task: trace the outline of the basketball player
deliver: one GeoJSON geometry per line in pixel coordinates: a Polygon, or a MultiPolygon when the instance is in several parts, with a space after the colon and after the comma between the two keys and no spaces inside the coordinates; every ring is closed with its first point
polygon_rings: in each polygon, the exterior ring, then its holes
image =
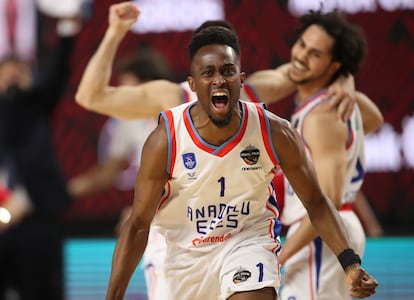
{"type": "MultiPolygon", "coordinates": [[[[163,112],[160,117],[160,123],[145,143],[142,156],[142,163],[138,174],[132,215],[123,227],[115,251],[107,299],[122,299],[130,278],[144,251],[153,217],[166,239],[168,254],[165,264],[170,299],[275,299],[279,283],[279,273],[277,255],[280,245],[278,238],[279,224],[277,220],[278,211],[271,182],[275,172],[280,166],[305,205],[315,227],[337,256],[346,271],[350,290],[358,297],[366,297],[375,292],[376,281],[360,267],[360,258],[349,247],[339,215],[321,191],[300,139],[288,122],[279,118],[259,105],[239,100],[241,87],[246,75],[240,71],[240,49],[236,35],[230,30],[220,27],[212,27],[203,30],[194,36],[190,44],[191,74],[188,79],[190,86],[197,94],[198,100],[163,112]],[[256,134],[259,127],[262,134],[256,134]]],[[[138,11],[129,6],[121,5],[117,8],[123,16],[137,17],[138,11]]]]}
{"type": "MultiPolygon", "coordinates": [[[[355,73],[364,57],[366,42],[364,37],[360,31],[335,12],[324,14],[320,12],[312,12],[300,18],[302,25],[300,29],[301,34],[291,50],[291,68],[288,76],[296,83],[298,91],[295,99],[297,106],[291,120],[305,144],[308,156],[312,159],[320,186],[336,208],[345,226],[351,247],[362,257],[365,245],[365,237],[363,228],[357,216],[352,210],[352,204],[363,182],[365,165],[364,154],[364,130],[360,111],[356,105],[348,122],[344,123],[337,119],[334,112],[327,109],[329,105],[326,96],[328,84],[338,76],[355,73]]],[[[284,211],[281,219],[284,224],[289,226],[287,237],[280,255],[281,262],[284,266],[283,286],[281,293],[281,300],[337,299],[349,300],[356,295],[349,291],[346,281],[346,276],[337,260],[337,254],[319,237],[306,214],[305,206],[301,202],[299,193],[295,192],[286,179],[284,211]]]]}

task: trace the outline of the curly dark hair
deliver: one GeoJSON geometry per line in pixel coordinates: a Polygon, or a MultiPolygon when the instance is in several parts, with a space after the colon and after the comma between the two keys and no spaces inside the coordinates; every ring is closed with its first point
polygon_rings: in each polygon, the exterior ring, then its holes
{"type": "Polygon", "coordinates": [[[237,35],[233,30],[227,28],[220,25],[210,26],[203,29],[194,34],[188,48],[191,62],[199,49],[207,45],[217,44],[226,45],[230,46],[236,53],[240,57],[241,50],[237,35]]]}
{"type": "Polygon", "coordinates": [[[341,75],[345,75],[354,74],[358,72],[361,63],[365,57],[367,52],[367,42],[361,28],[347,21],[344,16],[337,11],[334,11],[326,13],[311,10],[310,12],[299,18],[301,25],[297,33],[302,34],[310,25],[317,25],[321,27],[334,39],[335,43],[332,52],[333,60],[341,63],[341,67],[334,76],[334,79],[341,75]]]}

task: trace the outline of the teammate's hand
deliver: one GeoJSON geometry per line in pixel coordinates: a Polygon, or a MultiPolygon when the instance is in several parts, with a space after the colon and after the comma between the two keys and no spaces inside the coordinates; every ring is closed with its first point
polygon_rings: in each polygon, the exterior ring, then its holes
{"type": "Polygon", "coordinates": [[[120,33],[126,33],[132,26],[137,20],[140,13],[139,9],[138,9],[134,3],[130,2],[121,2],[123,3],[114,4],[110,6],[109,13],[109,26],[115,30],[120,33]]]}
{"type": "Polygon", "coordinates": [[[347,77],[342,76],[329,86],[327,98],[331,99],[330,100],[330,107],[336,109],[337,117],[345,121],[349,120],[352,114],[356,100],[355,88],[354,81],[353,77],[350,75],[347,77]]]}
{"type": "Polygon", "coordinates": [[[378,282],[370,275],[358,264],[351,265],[346,271],[347,281],[348,286],[349,284],[350,295],[354,298],[364,298],[368,297],[372,295],[376,292],[376,287],[378,286],[378,282]]]}

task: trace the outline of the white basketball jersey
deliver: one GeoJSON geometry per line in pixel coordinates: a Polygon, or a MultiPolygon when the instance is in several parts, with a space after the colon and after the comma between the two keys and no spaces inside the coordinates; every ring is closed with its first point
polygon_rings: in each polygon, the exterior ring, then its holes
{"type": "Polygon", "coordinates": [[[276,239],[280,231],[279,214],[272,184],[275,169],[278,165],[278,159],[272,145],[266,112],[263,107],[257,104],[240,101],[242,116],[240,127],[237,133],[225,143],[219,146],[211,145],[204,141],[195,128],[190,116],[190,109],[195,103],[187,103],[161,113],[167,127],[169,147],[169,161],[167,169],[170,177],[165,187],[163,198],[153,223],[167,239],[169,258],[176,254],[189,251],[203,253],[235,240],[233,236],[241,232],[247,233],[253,231],[268,235],[276,239]]]}
{"type": "MultiPolygon", "coordinates": [[[[347,170],[343,196],[342,197],[342,204],[350,203],[355,200],[356,194],[362,185],[365,169],[364,144],[364,136],[362,120],[359,109],[356,105],[348,123],[349,135],[349,139],[346,145],[347,153],[347,170]]],[[[285,203],[281,220],[284,225],[289,225],[300,219],[306,214],[306,210],[297,196],[294,192],[287,179],[285,177],[285,203]]],[[[310,98],[296,109],[291,119],[293,126],[298,130],[306,145],[306,141],[303,136],[303,124],[306,117],[310,111],[326,99],[327,91],[323,90],[310,98]]],[[[310,158],[309,151],[307,156],[310,158]]]]}

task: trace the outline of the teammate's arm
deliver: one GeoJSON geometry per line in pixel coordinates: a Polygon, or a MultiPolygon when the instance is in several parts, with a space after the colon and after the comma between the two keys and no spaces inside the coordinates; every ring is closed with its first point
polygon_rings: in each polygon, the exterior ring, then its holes
{"type": "Polygon", "coordinates": [[[246,82],[254,89],[258,96],[261,101],[267,104],[273,103],[283,99],[293,93],[296,89],[295,84],[289,79],[288,75],[288,71],[290,67],[290,63],[286,63],[274,69],[270,69],[260,70],[255,72],[248,76],[246,82]]]}
{"type": "Polygon", "coordinates": [[[357,103],[361,113],[363,123],[364,133],[366,135],[375,131],[381,127],[384,122],[383,116],[381,112],[374,102],[365,94],[357,91],[356,94],[357,103]]]}
{"type": "Polygon", "coordinates": [[[101,42],[97,50],[87,65],[78,88],[76,95],[76,99],[77,103],[89,110],[115,117],[128,119],[142,117],[157,117],[159,112],[181,103],[182,95],[183,91],[180,85],[166,80],[159,80],[153,81],[137,86],[130,86],[110,87],[109,83],[112,71],[112,66],[116,52],[120,43],[133,24],[135,23],[139,15],[139,11],[132,1],[111,5],[109,13],[109,25],[101,42]]]}
{"type": "MultiPolygon", "coordinates": [[[[296,89],[295,83],[291,81],[288,74],[291,63],[286,63],[276,68],[257,71],[249,75],[246,82],[253,88],[261,101],[267,104],[271,104],[281,100],[292,94],[296,89]]],[[[332,99],[331,106],[336,108],[337,115],[344,120],[348,120],[352,113],[356,100],[358,104],[362,101],[365,106],[366,104],[368,109],[375,109],[375,104],[367,97],[364,99],[358,99],[363,97],[355,92],[354,78],[351,76],[341,76],[330,84],[328,91],[328,97],[332,99]],[[374,107],[368,107],[371,102],[374,107]]],[[[369,117],[375,122],[374,118],[375,118],[374,112],[368,110],[363,112],[370,113],[369,117]]]]}
{"type": "Polygon", "coordinates": [[[90,168],[86,171],[79,175],[70,179],[68,183],[68,187],[69,191],[73,197],[81,197],[86,195],[95,193],[103,190],[112,186],[117,177],[125,168],[128,164],[130,160],[116,157],[109,157],[100,164],[90,168]]]}
{"type": "Polygon", "coordinates": [[[364,134],[366,135],[380,128],[384,121],[382,114],[376,105],[368,96],[361,92],[355,90],[355,86],[354,77],[351,75],[339,77],[334,83],[330,85],[327,96],[330,100],[330,107],[335,108],[337,112],[337,116],[347,121],[351,116],[355,102],[357,103],[361,113],[364,126],[364,134]],[[345,101],[342,99],[348,99],[345,101]]]}

